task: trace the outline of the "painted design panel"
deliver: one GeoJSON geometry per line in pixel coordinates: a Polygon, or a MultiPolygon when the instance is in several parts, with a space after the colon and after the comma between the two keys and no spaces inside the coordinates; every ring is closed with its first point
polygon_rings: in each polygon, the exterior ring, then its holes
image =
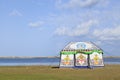
{"type": "Polygon", "coordinates": [[[78,66],[88,66],[88,62],[87,61],[88,55],[80,53],[79,53],[75,55],[76,60],[75,65],[78,66]]]}
{"type": "Polygon", "coordinates": [[[62,54],[61,57],[61,61],[60,66],[67,67],[75,66],[74,65],[74,55],[72,54],[66,55],[62,54]]]}
{"type": "Polygon", "coordinates": [[[104,66],[103,61],[102,54],[96,53],[98,52],[92,52],[94,53],[90,54],[90,65],[95,66],[104,66]]]}

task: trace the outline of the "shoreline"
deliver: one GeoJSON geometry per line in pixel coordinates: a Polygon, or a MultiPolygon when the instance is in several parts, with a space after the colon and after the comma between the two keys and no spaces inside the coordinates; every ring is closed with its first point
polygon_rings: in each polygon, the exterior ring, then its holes
{"type": "MultiPolygon", "coordinates": [[[[3,58],[7,59],[11,58],[15,59],[19,58],[23,59],[21,58],[27,58],[25,59],[29,58],[27,59],[32,58],[61,58],[58,56],[0,56],[1,60],[3,58]]],[[[103,58],[120,58],[120,56],[103,56],[103,58]]]]}
{"type": "Polygon", "coordinates": [[[59,56],[0,56],[0,58],[7,58],[5,59],[9,58],[7,59],[12,58],[22,58],[20,59],[25,58],[29,58],[27,59],[32,58],[59,58],[59,56]]]}

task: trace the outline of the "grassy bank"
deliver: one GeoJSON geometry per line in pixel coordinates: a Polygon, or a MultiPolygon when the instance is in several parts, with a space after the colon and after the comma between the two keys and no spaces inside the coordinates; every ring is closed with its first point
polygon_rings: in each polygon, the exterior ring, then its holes
{"type": "Polygon", "coordinates": [[[0,67],[0,80],[120,80],[120,65],[107,65],[103,68],[89,69],[69,69],[63,68],[65,69],[60,69],[48,66],[20,66],[8,67],[2,66],[4,67],[0,67]]]}

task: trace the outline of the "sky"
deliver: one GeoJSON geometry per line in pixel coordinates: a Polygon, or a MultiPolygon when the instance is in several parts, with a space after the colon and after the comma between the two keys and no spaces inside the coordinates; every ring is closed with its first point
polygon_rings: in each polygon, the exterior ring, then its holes
{"type": "Polygon", "coordinates": [[[83,41],[89,41],[93,42],[103,49],[105,57],[106,56],[120,56],[120,0],[114,1],[116,0],[0,0],[0,56],[59,56],[59,52],[70,42],[83,41]]]}

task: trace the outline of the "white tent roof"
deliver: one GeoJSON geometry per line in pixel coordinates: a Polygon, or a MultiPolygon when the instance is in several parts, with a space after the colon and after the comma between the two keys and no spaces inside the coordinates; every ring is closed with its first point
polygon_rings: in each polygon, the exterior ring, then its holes
{"type": "Polygon", "coordinates": [[[96,50],[102,50],[100,48],[93,43],[91,42],[71,42],[66,46],[65,47],[63,50],[76,50],[83,49],[96,50]]]}

